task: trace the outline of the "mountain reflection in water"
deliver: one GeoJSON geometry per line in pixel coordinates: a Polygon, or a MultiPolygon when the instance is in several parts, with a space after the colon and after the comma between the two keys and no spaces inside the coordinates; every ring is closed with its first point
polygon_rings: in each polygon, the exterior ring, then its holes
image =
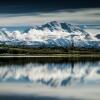
{"type": "Polygon", "coordinates": [[[54,87],[59,86],[78,85],[76,84],[100,83],[100,61],[98,60],[91,59],[91,60],[86,59],[84,60],[81,59],[79,60],[72,59],[68,60],[67,58],[63,58],[62,60],[57,58],[51,60],[50,58],[44,59],[45,58],[40,58],[36,60],[36,58],[34,59],[30,58],[26,59],[19,58],[15,59],[14,57],[12,60],[12,58],[8,60],[7,58],[2,58],[4,59],[0,60],[0,82],[29,82],[38,84],[42,84],[52,86],[54,87]]]}

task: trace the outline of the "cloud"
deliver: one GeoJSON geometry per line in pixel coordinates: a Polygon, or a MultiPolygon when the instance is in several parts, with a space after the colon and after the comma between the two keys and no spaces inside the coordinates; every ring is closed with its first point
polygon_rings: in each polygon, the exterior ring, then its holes
{"type": "Polygon", "coordinates": [[[64,10],[52,12],[44,13],[30,13],[14,14],[0,14],[0,26],[10,26],[17,25],[15,26],[20,25],[18,26],[23,25],[30,25],[39,24],[54,20],[63,21],[64,21],[77,24],[100,24],[100,8],[90,8],[92,9],[88,8],[90,9],[72,9],[66,10],[66,9],[64,10]]]}

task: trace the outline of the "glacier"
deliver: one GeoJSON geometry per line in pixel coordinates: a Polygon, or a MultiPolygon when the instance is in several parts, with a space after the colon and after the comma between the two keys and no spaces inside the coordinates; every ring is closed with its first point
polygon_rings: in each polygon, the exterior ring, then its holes
{"type": "Polygon", "coordinates": [[[45,24],[41,25],[36,25],[22,32],[18,30],[12,31],[10,31],[4,28],[0,29],[0,44],[2,44],[14,46],[21,46],[25,45],[25,46],[34,48],[41,47],[60,47],[64,48],[71,47],[73,45],[74,47],[85,48],[95,48],[100,49],[100,34],[98,33],[94,34],[87,32],[80,27],[75,25],[64,22],[52,21],[45,24]]]}

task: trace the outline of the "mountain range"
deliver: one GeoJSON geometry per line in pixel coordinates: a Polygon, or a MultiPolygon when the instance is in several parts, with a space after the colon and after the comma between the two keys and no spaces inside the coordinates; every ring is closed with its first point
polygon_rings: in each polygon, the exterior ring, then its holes
{"type": "Polygon", "coordinates": [[[40,25],[36,25],[28,29],[23,32],[22,32],[18,30],[12,31],[12,32],[4,28],[0,29],[0,42],[1,46],[2,44],[14,46],[25,46],[33,48],[37,48],[41,47],[45,48],[46,47],[50,48],[57,47],[67,48],[71,47],[82,48],[95,48],[99,49],[100,47],[100,34],[94,34],[87,32],[79,26],[64,22],[63,22],[52,21],[45,24],[40,25]]]}

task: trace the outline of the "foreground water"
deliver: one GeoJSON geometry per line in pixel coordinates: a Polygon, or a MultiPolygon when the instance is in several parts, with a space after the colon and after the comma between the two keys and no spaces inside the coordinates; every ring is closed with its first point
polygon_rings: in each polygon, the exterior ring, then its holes
{"type": "Polygon", "coordinates": [[[31,100],[42,100],[40,99],[47,100],[54,100],[58,99],[79,100],[89,100],[87,99],[99,100],[100,98],[100,60],[95,58],[87,58],[89,59],[83,58],[77,58],[79,59],[73,58],[0,58],[0,100],[8,100],[12,99],[17,100],[26,100],[24,99],[31,100]]]}

